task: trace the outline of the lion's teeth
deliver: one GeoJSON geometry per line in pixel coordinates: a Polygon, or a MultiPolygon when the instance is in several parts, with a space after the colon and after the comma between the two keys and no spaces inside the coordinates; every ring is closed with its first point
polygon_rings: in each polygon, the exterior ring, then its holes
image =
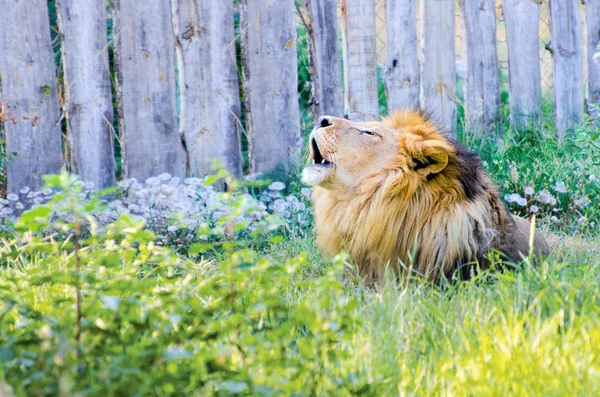
{"type": "Polygon", "coordinates": [[[325,164],[325,159],[323,159],[321,163],[321,164],[325,164]]]}

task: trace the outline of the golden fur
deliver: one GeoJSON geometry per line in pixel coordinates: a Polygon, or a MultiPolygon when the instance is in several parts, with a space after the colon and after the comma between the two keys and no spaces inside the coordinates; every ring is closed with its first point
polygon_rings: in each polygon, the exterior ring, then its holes
{"type": "MultiPolygon", "coordinates": [[[[479,168],[478,159],[472,154],[452,143],[443,136],[436,125],[421,112],[414,110],[398,111],[381,122],[354,123],[344,119],[325,117],[311,135],[311,145],[315,164],[307,167],[303,174],[304,179],[315,186],[313,195],[318,244],[332,255],[346,249],[363,277],[370,281],[382,281],[387,264],[395,272],[409,268],[432,280],[437,280],[442,276],[451,277],[458,269],[470,271],[470,264],[478,262],[480,267],[487,267],[486,254],[495,248],[515,263],[528,253],[529,223],[521,218],[516,220],[506,211],[489,179],[479,168]]],[[[549,250],[542,236],[536,233],[534,253],[547,255],[549,250]]]]}

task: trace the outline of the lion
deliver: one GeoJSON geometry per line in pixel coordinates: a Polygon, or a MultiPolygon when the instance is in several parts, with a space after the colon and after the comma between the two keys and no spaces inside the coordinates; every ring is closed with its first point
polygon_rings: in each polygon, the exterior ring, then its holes
{"type": "Polygon", "coordinates": [[[312,162],[302,171],[302,179],[306,184],[314,186],[312,198],[314,207],[318,245],[328,253],[336,254],[346,249],[364,280],[377,283],[383,281],[388,267],[398,276],[409,271],[432,281],[453,277],[468,278],[478,270],[487,268],[492,264],[488,254],[495,250],[507,261],[516,263],[532,253],[536,258],[549,256],[549,246],[539,231],[534,231],[533,252],[530,252],[531,224],[526,220],[510,214],[501,201],[497,190],[481,168],[479,157],[445,137],[436,123],[423,110],[398,110],[380,122],[356,122],[329,116],[321,117],[310,136],[312,162]]]}

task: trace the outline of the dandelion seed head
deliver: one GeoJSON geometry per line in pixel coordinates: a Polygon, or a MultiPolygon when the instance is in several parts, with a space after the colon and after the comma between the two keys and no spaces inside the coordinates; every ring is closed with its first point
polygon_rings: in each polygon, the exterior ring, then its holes
{"type": "Polygon", "coordinates": [[[284,189],[285,189],[286,185],[282,182],[276,181],[269,185],[268,189],[272,191],[280,191],[284,189]]]}
{"type": "Polygon", "coordinates": [[[554,187],[553,188],[556,192],[561,193],[565,193],[568,191],[567,187],[563,181],[557,181],[554,187]]]}

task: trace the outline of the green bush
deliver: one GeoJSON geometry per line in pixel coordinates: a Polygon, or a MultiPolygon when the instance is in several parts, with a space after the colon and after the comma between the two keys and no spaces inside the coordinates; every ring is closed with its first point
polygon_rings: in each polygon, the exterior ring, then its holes
{"type": "Polygon", "coordinates": [[[180,395],[184,394],[211,395],[323,395],[340,388],[350,393],[355,384],[349,367],[339,365],[348,353],[338,344],[351,336],[358,323],[356,300],[342,297],[341,262],[337,262],[318,277],[304,278],[303,274],[312,266],[304,254],[277,264],[232,240],[222,244],[217,253],[209,243],[194,247],[196,251],[214,251],[213,255],[179,257],[169,248],[156,245],[154,234],[145,229],[142,221],[125,216],[106,226],[100,226],[90,215],[102,202],[95,197],[82,201],[79,196],[80,188],[68,174],[47,179],[48,186],[60,190],[52,201],[24,213],[17,224],[15,235],[4,240],[0,249],[3,275],[0,279],[0,380],[17,395],[180,395]]]}

